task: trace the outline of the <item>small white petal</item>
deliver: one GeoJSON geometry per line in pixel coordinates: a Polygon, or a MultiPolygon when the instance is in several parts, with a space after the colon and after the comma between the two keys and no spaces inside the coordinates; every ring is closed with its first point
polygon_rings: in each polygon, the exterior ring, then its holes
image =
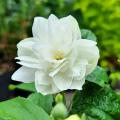
{"type": "Polygon", "coordinates": [[[35,78],[38,84],[41,85],[47,85],[51,84],[51,79],[52,81],[51,77],[50,77],[42,71],[36,71],[35,76],[35,78]]]}
{"type": "Polygon", "coordinates": [[[42,69],[44,67],[40,65],[42,64],[38,64],[30,62],[21,61],[19,62],[15,62],[26,67],[38,69],[42,69]]]}
{"type": "Polygon", "coordinates": [[[52,78],[47,75],[47,74],[42,71],[37,71],[35,74],[35,84],[37,92],[39,92],[45,95],[50,94],[56,93],[60,91],[54,84],[53,82],[52,84],[52,78]]]}
{"type": "MultiPolygon", "coordinates": [[[[74,44],[74,51],[76,51],[76,59],[80,59],[78,60],[83,59],[84,59],[89,62],[88,63],[86,70],[86,75],[87,75],[92,72],[95,68],[98,62],[99,56],[99,51],[96,45],[96,42],[89,40],[83,40],[85,42],[82,42],[82,40],[79,40],[74,44]]],[[[72,63],[73,65],[75,64],[73,63],[72,63]]],[[[75,60],[74,61],[75,63],[75,60]]]]}
{"type": "Polygon", "coordinates": [[[90,40],[84,39],[82,39],[79,41],[82,47],[83,46],[84,47],[85,46],[89,47],[94,46],[98,43],[97,42],[90,40]]]}
{"type": "Polygon", "coordinates": [[[91,64],[90,62],[86,67],[86,75],[90,74],[96,67],[98,62],[98,58],[94,59],[91,64]]]}
{"type": "Polygon", "coordinates": [[[78,62],[77,60],[72,69],[73,77],[79,77],[79,79],[82,79],[86,74],[86,67],[88,63],[86,60],[79,60],[78,62]]]}
{"type": "Polygon", "coordinates": [[[11,79],[12,77],[12,80],[19,81],[27,83],[30,83],[34,81],[35,79],[35,69],[31,69],[26,67],[21,67],[12,75],[11,79]]]}
{"type": "Polygon", "coordinates": [[[53,22],[53,26],[54,26],[54,22],[58,21],[58,18],[53,14],[51,14],[48,19],[52,24],[53,22]]]}
{"type": "Polygon", "coordinates": [[[53,78],[53,80],[58,89],[63,90],[61,91],[69,89],[69,87],[70,87],[72,82],[72,78],[70,76],[69,78],[69,73],[66,73],[60,72],[56,74],[53,78]]]}
{"type": "Polygon", "coordinates": [[[40,61],[36,58],[31,57],[27,56],[21,56],[14,58],[22,61],[23,61],[35,63],[39,63],[40,61]]]}
{"type": "Polygon", "coordinates": [[[73,80],[71,85],[69,89],[73,89],[82,90],[82,87],[85,82],[85,78],[84,78],[77,80],[73,80]]]}
{"type": "Polygon", "coordinates": [[[59,44],[55,44],[59,42],[58,41],[62,38],[61,37],[59,34],[59,25],[58,24],[59,20],[55,15],[51,14],[48,19],[48,25],[49,35],[50,41],[49,39],[50,43],[48,44],[52,43],[54,47],[55,46],[59,44]]]}
{"type": "Polygon", "coordinates": [[[37,92],[39,92],[43,94],[44,95],[53,94],[57,94],[55,93],[61,92],[56,88],[54,92],[53,89],[50,84],[49,86],[47,85],[38,85],[37,83],[35,84],[37,92]]]}
{"type": "Polygon", "coordinates": [[[65,68],[65,66],[67,63],[68,62],[64,62],[57,67],[55,68],[57,69],[55,69],[49,73],[49,76],[54,77],[64,66],[65,68]]]}
{"type": "MultiPolygon", "coordinates": [[[[72,32],[71,31],[72,35],[72,40],[76,40],[81,39],[81,34],[78,23],[75,18],[70,15],[69,16],[61,18],[60,21],[60,23],[62,23],[66,30],[66,31],[71,30],[72,32]]],[[[68,36],[69,36],[71,35],[66,33],[66,32],[64,33],[68,36]]]]}
{"type": "Polygon", "coordinates": [[[34,44],[33,40],[34,42],[33,38],[27,38],[21,41],[17,44],[18,52],[18,56],[27,56],[36,57],[32,49],[32,45],[34,44]]]}
{"type": "Polygon", "coordinates": [[[33,37],[37,38],[40,42],[48,40],[48,20],[42,17],[35,17],[34,20],[32,28],[33,36],[33,37]]]}

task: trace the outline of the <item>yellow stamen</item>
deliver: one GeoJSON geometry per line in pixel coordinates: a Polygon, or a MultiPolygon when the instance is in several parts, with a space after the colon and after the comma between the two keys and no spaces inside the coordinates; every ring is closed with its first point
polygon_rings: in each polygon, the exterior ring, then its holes
{"type": "Polygon", "coordinates": [[[63,51],[59,50],[55,50],[57,51],[54,51],[53,56],[54,59],[59,60],[63,59],[64,58],[64,54],[63,51]]]}

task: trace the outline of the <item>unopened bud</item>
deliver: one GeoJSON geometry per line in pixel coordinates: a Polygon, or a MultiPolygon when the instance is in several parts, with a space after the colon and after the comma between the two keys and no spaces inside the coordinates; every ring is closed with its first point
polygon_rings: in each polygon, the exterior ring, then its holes
{"type": "Polygon", "coordinates": [[[59,103],[63,102],[63,95],[59,93],[59,94],[56,95],[55,100],[56,103],[59,103]]]}
{"type": "Polygon", "coordinates": [[[8,87],[8,89],[12,91],[15,90],[16,86],[12,84],[11,83],[8,87]]]}
{"type": "Polygon", "coordinates": [[[67,117],[68,115],[68,111],[65,105],[63,105],[65,104],[61,102],[61,103],[56,104],[54,108],[53,108],[51,113],[55,119],[63,119],[67,117]]]}
{"type": "Polygon", "coordinates": [[[76,114],[74,115],[72,115],[65,119],[66,120],[81,120],[79,116],[76,114]]]}

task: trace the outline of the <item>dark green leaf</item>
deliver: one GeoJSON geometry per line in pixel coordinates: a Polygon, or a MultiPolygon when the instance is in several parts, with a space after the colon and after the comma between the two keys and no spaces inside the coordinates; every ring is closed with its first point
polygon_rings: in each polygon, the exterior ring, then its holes
{"type": "Polygon", "coordinates": [[[95,83],[101,86],[102,87],[103,87],[107,84],[105,83],[108,83],[108,76],[105,70],[102,68],[98,66],[97,66],[95,70],[90,74],[86,77],[86,81],[87,80],[91,82],[95,83]]]}
{"type": "Polygon", "coordinates": [[[0,103],[0,117],[6,120],[50,120],[50,118],[46,112],[41,108],[31,102],[30,101],[23,98],[17,97],[19,98],[17,98],[10,100],[9,100],[5,102],[0,103]]]}
{"type": "Polygon", "coordinates": [[[94,33],[90,30],[84,29],[81,30],[82,39],[86,39],[96,41],[96,37],[94,33]]]}
{"type": "Polygon", "coordinates": [[[16,84],[15,88],[27,91],[34,92],[36,91],[35,86],[35,84],[33,83],[22,83],[17,85],[16,84]]]}
{"type": "Polygon", "coordinates": [[[47,95],[45,96],[39,93],[35,93],[31,94],[28,98],[28,100],[32,101],[32,102],[41,107],[48,113],[50,113],[51,112],[53,100],[53,96],[51,95],[47,95]]]}
{"type": "Polygon", "coordinates": [[[83,90],[81,91],[76,92],[76,93],[73,100],[72,113],[80,113],[80,114],[84,113],[89,116],[87,120],[119,120],[117,119],[120,118],[120,97],[113,91],[112,91],[110,87],[106,86],[105,88],[101,88],[101,87],[93,83],[86,83],[88,84],[84,85],[83,90]],[[91,119],[90,118],[91,116],[91,119]]]}

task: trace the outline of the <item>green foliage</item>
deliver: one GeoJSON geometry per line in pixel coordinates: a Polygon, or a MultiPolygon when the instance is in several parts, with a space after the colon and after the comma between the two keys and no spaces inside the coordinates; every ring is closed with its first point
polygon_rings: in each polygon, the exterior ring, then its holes
{"type": "Polygon", "coordinates": [[[109,79],[110,77],[111,82],[111,86],[114,88],[119,87],[120,77],[120,72],[113,72],[112,74],[111,72],[109,79]]]}
{"type": "Polygon", "coordinates": [[[16,90],[16,88],[19,89],[27,91],[34,92],[36,91],[35,86],[35,84],[33,83],[21,83],[17,85],[14,85],[16,90]]]}
{"type": "Polygon", "coordinates": [[[19,97],[11,100],[9,100],[5,102],[0,103],[0,117],[6,120],[50,120],[50,118],[46,112],[41,108],[36,105],[28,100],[19,97]]]}
{"type": "Polygon", "coordinates": [[[90,29],[97,35],[98,40],[98,44],[100,48],[101,52],[101,58],[104,59],[108,57],[111,58],[116,57],[117,59],[120,55],[120,44],[119,46],[120,38],[119,40],[120,32],[120,23],[119,25],[120,17],[120,1],[118,0],[104,0],[104,2],[103,2],[100,0],[77,0],[74,5],[74,9],[77,10],[81,10],[83,18],[82,24],[80,24],[81,26],[85,28],[90,29]]]}
{"type": "Polygon", "coordinates": [[[76,92],[76,93],[73,100],[72,113],[77,113],[81,114],[84,113],[88,116],[87,119],[88,120],[118,120],[118,119],[120,116],[120,97],[108,86],[102,88],[99,86],[93,83],[86,83],[88,84],[84,85],[83,90],[81,91],[76,92]]]}
{"type": "Polygon", "coordinates": [[[91,82],[95,83],[101,86],[102,87],[103,87],[107,84],[105,83],[108,83],[108,76],[105,70],[102,68],[98,66],[97,66],[95,70],[90,74],[86,77],[86,81],[87,80],[91,82]]]}
{"type": "Polygon", "coordinates": [[[82,38],[85,39],[96,41],[97,38],[96,37],[92,31],[86,29],[82,29],[81,32],[82,38]]]}
{"type": "Polygon", "coordinates": [[[30,101],[44,109],[47,113],[50,113],[52,109],[53,100],[53,96],[51,95],[47,95],[45,96],[39,93],[35,93],[31,94],[28,98],[29,101],[30,99],[30,101]]]}

